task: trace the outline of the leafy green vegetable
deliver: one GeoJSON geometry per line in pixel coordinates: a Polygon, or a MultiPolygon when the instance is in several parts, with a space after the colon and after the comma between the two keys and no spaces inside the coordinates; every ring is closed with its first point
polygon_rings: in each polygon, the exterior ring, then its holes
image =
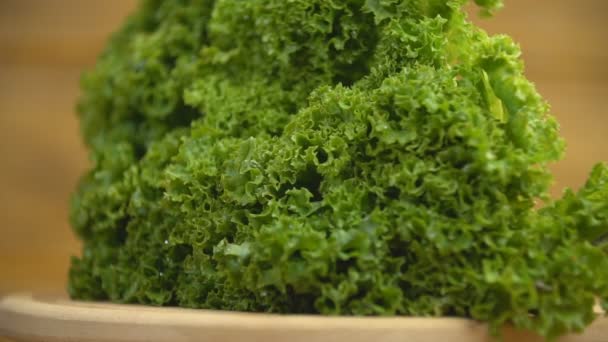
{"type": "MultiPolygon", "coordinates": [[[[524,76],[519,48],[506,36],[489,36],[468,21],[462,7],[466,0],[193,0],[171,1],[147,0],[114,37],[93,71],[85,75],[79,113],[94,167],[84,176],[72,203],[71,222],[84,244],[82,257],[73,259],[68,290],[73,298],[234,310],[349,315],[463,316],[488,321],[495,332],[505,321],[550,337],[581,330],[595,318],[592,308],[596,297],[608,304],[608,166],[599,164],[586,185],[577,193],[568,190],[562,199],[552,202],[546,193],[551,180],[546,164],[559,159],[564,148],[548,106],[524,76]],[[548,203],[542,210],[535,209],[538,199],[548,203]]],[[[475,0],[485,14],[500,8],[502,2],[475,0]]]]}

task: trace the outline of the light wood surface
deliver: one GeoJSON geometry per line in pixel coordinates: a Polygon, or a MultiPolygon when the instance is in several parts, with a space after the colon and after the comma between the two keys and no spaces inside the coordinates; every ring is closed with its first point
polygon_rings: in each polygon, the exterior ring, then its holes
{"type": "MultiPolygon", "coordinates": [[[[117,28],[125,16],[135,5],[135,0],[0,0],[0,293],[22,289],[40,290],[64,288],[69,256],[79,253],[79,245],[71,233],[66,219],[68,199],[79,176],[88,166],[86,154],[80,140],[74,106],[78,93],[78,78],[83,70],[91,68],[109,33],[117,28]]],[[[506,8],[490,21],[474,19],[491,32],[511,34],[522,46],[529,76],[552,105],[569,145],[565,160],[554,167],[556,178],[555,195],[565,186],[580,187],[595,160],[608,160],[608,26],[608,0],[506,0],[506,8]]]]}
{"type": "MultiPolygon", "coordinates": [[[[33,296],[29,294],[14,294],[0,300],[0,333],[8,337],[28,341],[170,341],[174,342],[191,341],[256,342],[278,341],[303,342],[401,342],[405,341],[426,342],[483,342],[498,341],[488,333],[486,325],[471,320],[456,318],[352,317],[332,317],[293,315],[278,315],[151,307],[70,301],[60,296],[33,296]]],[[[608,318],[599,318],[581,335],[571,335],[558,340],[562,342],[605,342],[608,335],[608,318]]],[[[504,342],[539,342],[543,339],[533,334],[506,327],[503,331],[504,342]]]]}

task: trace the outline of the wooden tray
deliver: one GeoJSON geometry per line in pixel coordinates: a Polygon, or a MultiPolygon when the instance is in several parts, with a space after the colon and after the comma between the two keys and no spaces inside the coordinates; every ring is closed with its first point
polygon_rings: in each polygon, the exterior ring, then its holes
{"type": "MultiPolygon", "coordinates": [[[[382,342],[444,342],[483,342],[496,341],[487,333],[486,325],[470,320],[457,318],[355,317],[332,317],[293,315],[279,315],[152,307],[146,306],[73,301],[64,296],[45,296],[26,294],[13,294],[0,299],[0,335],[20,341],[198,341],[255,342],[289,341],[294,342],[361,342],[365,341],[382,342]]],[[[568,336],[558,340],[564,342],[608,342],[608,318],[597,319],[582,335],[568,336]]],[[[504,332],[504,341],[530,342],[543,340],[539,336],[505,327],[504,332]]]]}

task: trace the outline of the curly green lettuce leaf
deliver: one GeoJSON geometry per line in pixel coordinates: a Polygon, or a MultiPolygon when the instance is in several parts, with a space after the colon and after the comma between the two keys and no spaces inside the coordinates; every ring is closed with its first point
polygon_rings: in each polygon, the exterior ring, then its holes
{"type": "MultiPolygon", "coordinates": [[[[587,184],[578,192],[568,191],[557,202],[548,199],[551,176],[546,165],[560,159],[565,147],[546,103],[525,76],[518,46],[507,36],[489,36],[466,20],[463,0],[332,0],[191,0],[169,1],[147,0],[112,39],[93,70],[84,76],[79,111],[84,136],[94,165],[83,178],[72,200],[71,223],[83,243],[83,255],[72,260],[68,292],[75,298],[228,310],[337,315],[396,315],[468,317],[488,322],[494,333],[506,322],[550,338],[584,329],[594,319],[593,306],[596,298],[608,303],[608,169],[602,163],[594,169],[587,184]],[[548,203],[540,211],[538,200],[548,203]]],[[[475,1],[486,14],[501,8],[501,1],[475,1]]]]}

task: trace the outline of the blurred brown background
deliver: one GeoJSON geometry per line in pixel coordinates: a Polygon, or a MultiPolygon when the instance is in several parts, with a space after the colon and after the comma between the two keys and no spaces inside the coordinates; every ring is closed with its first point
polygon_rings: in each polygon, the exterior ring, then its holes
{"type": "MultiPolygon", "coordinates": [[[[69,256],[79,252],[78,242],[72,235],[66,218],[68,198],[79,176],[87,167],[86,153],[80,140],[74,105],[78,92],[79,73],[93,65],[109,33],[117,28],[127,13],[135,7],[135,0],[0,0],[0,293],[21,289],[44,290],[60,289],[64,287],[69,256]]],[[[562,127],[562,133],[569,143],[565,160],[554,166],[556,181],[554,194],[558,194],[564,186],[579,188],[594,162],[608,158],[608,0],[506,0],[506,8],[490,21],[474,19],[491,32],[511,34],[522,45],[529,77],[536,82],[541,92],[549,101],[562,127]]]]}

